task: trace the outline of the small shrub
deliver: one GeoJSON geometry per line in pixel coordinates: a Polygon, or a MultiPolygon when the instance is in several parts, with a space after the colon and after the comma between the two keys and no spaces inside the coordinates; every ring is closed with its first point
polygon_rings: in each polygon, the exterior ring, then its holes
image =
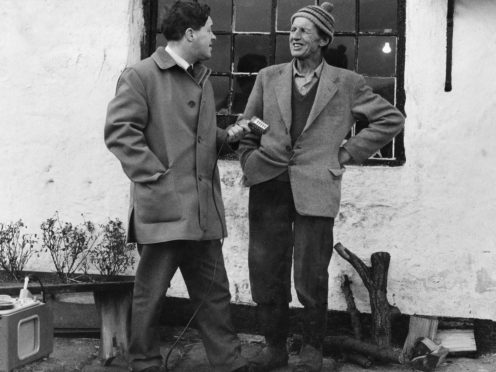
{"type": "Polygon", "coordinates": [[[33,254],[38,252],[34,247],[34,244],[37,242],[36,235],[28,234],[21,234],[21,230],[26,228],[21,219],[19,221],[5,225],[0,222],[0,265],[14,280],[19,281],[22,279],[25,266],[33,254]]]}
{"type": "Polygon", "coordinates": [[[91,263],[96,267],[101,275],[107,277],[108,279],[124,273],[129,268],[134,267],[135,259],[133,253],[135,246],[134,244],[126,243],[126,234],[122,222],[118,219],[110,220],[105,224],[100,225],[103,233],[101,238],[91,251],[90,256],[91,263]]]}
{"type": "Polygon", "coordinates": [[[49,218],[41,224],[42,236],[42,247],[50,253],[56,271],[58,276],[62,282],[66,283],[72,280],[77,281],[76,273],[81,273],[86,274],[88,269],[88,256],[98,237],[93,223],[89,221],[85,221],[79,225],[74,225],[68,222],[61,223],[57,212],[54,218],[49,218]]]}

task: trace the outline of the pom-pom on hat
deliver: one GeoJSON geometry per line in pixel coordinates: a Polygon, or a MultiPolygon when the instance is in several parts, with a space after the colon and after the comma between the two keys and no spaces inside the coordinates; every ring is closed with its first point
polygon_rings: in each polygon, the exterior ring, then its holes
{"type": "Polygon", "coordinates": [[[329,36],[331,41],[332,41],[335,29],[335,21],[332,15],[333,6],[330,2],[325,2],[320,5],[309,5],[298,10],[291,18],[291,24],[296,17],[303,17],[308,19],[314,23],[319,29],[329,36]]]}

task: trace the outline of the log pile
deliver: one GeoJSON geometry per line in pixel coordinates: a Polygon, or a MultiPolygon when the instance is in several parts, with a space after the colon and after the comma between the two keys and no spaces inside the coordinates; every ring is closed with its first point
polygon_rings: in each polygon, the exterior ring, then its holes
{"type": "Polygon", "coordinates": [[[369,267],[359,258],[340,243],[336,243],[334,249],[340,256],[351,264],[358,273],[369,293],[372,323],[371,342],[364,341],[360,319],[360,313],[357,309],[351,289],[349,277],[345,274],[341,287],[346,300],[348,311],[350,315],[354,337],[342,336],[331,336],[326,338],[325,342],[329,347],[341,350],[345,359],[360,365],[366,368],[370,366],[373,360],[390,363],[402,363],[401,350],[394,350],[391,345],[391,323],[393,314],[398,314],[399,310],[388,303],[387,295],[387,281],[390,258],[389,252],[376,252],[371,255],[371,266],[369,267]]]}
{"type": "MultiPolygon", "coordinates": [[[[371,255],[371,267],[367,266],[363,261],[340,243],[336,243],[334,249],[341,257],[351,264],[359,275],[369,294],[372,326],[370,343],[364,339],[360,318],[360,313],[356,306],[351,288],[351,282],[348,276],[344,274],[341,286],[346,302],[354,337],[344,336],[333,336],[325,338],[325,346],[331,349],[340,350],[345,360],[355,363],[365,368],[370,367],[374,361],[389,363],[408,364],[416,369],[428,372],[432,371],[444,361],[449,351],[447,347],[433,341],[438,333],[438,318],[432,317],[410,316],[409,332],[404,344],[403,350],[393,348],[391,344],[392,333],[391,326],[393,317],[400,314],[400,310],[389,303],[387,297],[387,280],[390,261],[390,255],[386,252],[376,252],[371,255]]],[[[470,351],[475,348],[470,344],[470,351]]]]}

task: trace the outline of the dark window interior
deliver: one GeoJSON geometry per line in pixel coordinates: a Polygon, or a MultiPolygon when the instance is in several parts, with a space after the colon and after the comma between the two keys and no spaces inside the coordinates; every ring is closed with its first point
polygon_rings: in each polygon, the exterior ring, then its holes
{"type": "MultiPolygon", "coordinates": [[[[218,122],[220,126],[224,127],[234,122],[237,114],[242,113],[258,71],[262,68],[272,64],[287,62],[291,60],[288,43],[291,15],[301,7],[311,4],[320,4],[318,0],[208,0],[213,21],[213,29],[217,37],[212,54],[212,58],[205,63],[213,70],[211,81],[214,88],[218,122]]],[[[404,94],[405,0],[332,0],[336,22],[335,39],[325,55],[326,62],[335,66],[352,70],[364,75],[366,80],[373,90],[395,105],[404,113],[404,94]]],[[[165,8],[176,0],[143,0],[145,5],[145,15],[149,32],[145,54],[149,55],[159,46],[164,46],[166,41],[159,31],[165,8]]],[[[390,143],[371,157],[366,164],[373,165],[402,165],[405,160],[403,141],[403,132],[390,143]]],[[[367,125],[358,121],[348,136],[353,136],[367,125]]]]}

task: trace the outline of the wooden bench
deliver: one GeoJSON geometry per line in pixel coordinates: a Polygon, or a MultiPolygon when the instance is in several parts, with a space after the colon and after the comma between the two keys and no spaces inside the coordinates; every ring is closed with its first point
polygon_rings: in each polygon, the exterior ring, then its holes
{"type": "MultiPolygon", "coordinates": [[[[110,365],[113,359],[118,355],[127,356],[129,330],[131,310],[132,296],[134,281],[130,280],[124,281],[101,282],[83,283],[59,284],[45,284],[44,289],[45,295],[53,295],[63,293],[88,292],[93,292],[96,307],[100,317],[100,357],[103,365],[110,365]]],[[[14,297],[18,296],[19,292],[22,287],[22,283],[14,284],[2,284],[0,287],[0,294],[7,294],[14,297]]],[[[31,293],[36,294],[41,293],[41,287],[34,282],[30,282],[29,289],[31,293]]]]}

